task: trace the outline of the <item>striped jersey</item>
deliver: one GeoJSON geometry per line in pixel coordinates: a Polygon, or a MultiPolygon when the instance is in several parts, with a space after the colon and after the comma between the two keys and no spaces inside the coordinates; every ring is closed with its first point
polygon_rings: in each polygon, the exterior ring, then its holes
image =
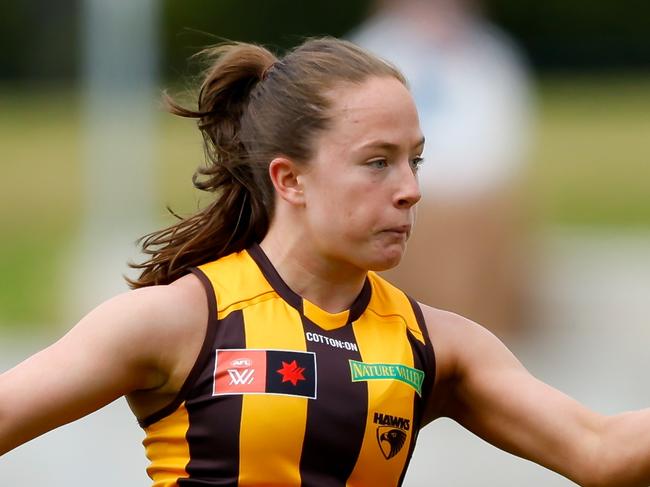
{"type": "Polygon", "coordinates": [[[194,366],[174,402],[140,422],[146,433],[144,444],[150,464],[147,470],[154,487],[225,486],[326,486],[377,487],[401,485],[420,427],[424,404],[431,391],[435,372],[435,359],[419,305],[373,272],[369,272],[362,290],[348,311],[328,313],[291,291],[258,245],[193,269],[208,294],[209,320],[205,341],[194,366]]]}

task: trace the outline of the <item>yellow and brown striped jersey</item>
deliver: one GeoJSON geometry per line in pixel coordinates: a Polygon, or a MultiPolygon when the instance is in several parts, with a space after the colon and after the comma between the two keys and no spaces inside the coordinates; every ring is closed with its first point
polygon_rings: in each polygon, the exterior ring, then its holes
{"type": "Polygon", "coordinates": [[[379,487],[401,485],[418,434],[424,404],[434,381],[435,359],[418,304],[371,271],[361,292],[348,311],[331,314],[295,294],[283,281],[258,244],[193,270],[207,290],[210,316],[205,341],[197,361],[175,400],[162,410],[140,421],[146,432],[144,443],[150,463],[148,471],[155,487],[186,486],[328,486],[379,487]]]}

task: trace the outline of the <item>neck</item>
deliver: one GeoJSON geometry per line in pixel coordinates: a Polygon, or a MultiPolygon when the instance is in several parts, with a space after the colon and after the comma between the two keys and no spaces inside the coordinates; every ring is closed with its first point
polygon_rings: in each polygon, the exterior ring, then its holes
{"type": "Polygon", "coordinates": [[[335,261],[317,252],[314,247],[305,236],[295,231],[282,231],[277,225],[272,225],[260,246],[284,281],[294,292],[327,312],[336,313],[348,309],[361,291],[368,271],[335,261]]]}

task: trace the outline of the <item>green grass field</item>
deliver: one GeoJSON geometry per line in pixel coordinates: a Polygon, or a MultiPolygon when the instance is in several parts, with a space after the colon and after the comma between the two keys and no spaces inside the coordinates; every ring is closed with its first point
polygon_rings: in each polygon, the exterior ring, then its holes
{"type": "MultiPolygon", "coordinates": [[[[544,80],[539,84],[536,141],[527,178],[528,196],[543,225],[621,229],[650,229],[650,76],[555,77],[544,80]]],[[[81,120],[79,99],[67,90],[18,90],[0,87],[0,225],[3,237],[0,242],[0,327],[57,322],[60,317],[58,308],[60,283],[57,259],[75,238],[82,211],[81,120]]],[[[191,188],[190,176],[202,159],[201,140],[192,123],[160,113],[157,169],[160,189],[159,207],[170,205],[183,213],[196,206],[196,194],[191,188]]]]}
{"type": "Polygon", "coordinates": [[[650,104],[650,76],[643,77],[568,78],[547,80],[541,84],[537,143],[533,154],[529,182],[533,196],[542,209],[543,222],[550,225],[586,226],[622,228],[650,228],[650,104]]]}

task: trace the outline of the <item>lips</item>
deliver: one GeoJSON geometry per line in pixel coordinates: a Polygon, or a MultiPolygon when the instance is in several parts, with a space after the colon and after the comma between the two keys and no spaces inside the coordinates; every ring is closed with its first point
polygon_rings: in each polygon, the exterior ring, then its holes
{"type": "Polygon", "coordinates": [[[385,233],[394,234],[397,236],[401,236],[403,235],[407,237],[410,235],[411,229],[411,225],[400,225],[402,226],[397,226],[388,228],[383,230],[382,233],[385,233]]]}

